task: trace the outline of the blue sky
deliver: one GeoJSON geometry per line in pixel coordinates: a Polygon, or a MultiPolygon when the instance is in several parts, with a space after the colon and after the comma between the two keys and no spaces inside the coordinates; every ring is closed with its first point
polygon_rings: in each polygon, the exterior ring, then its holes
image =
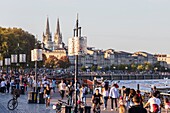
{"type": "Polygon", "coordinates": [[[80,23],[83,29],[82,34],[88,37],[88,46],[91,46],[102,49],[107,49],[111,48],[117,50],[122,50],[131,52],[140,51],[144,51],[153,53],[170,54],[170,6],[170,0],[2,0],[0,6],[0,26],[5,27],[17,27],[22,28],[27,31],[35,35],[38,35],[39,39],[42,39],[42,34],[45,29],[47,15],[50,20],[50,29],[53,36],[56,29],[56,23],[58,16],[60,20],[61,31],[63,35],[64,41],[67,45],[68,38],[72,37],[73,32],[73,27],[75,26],[76,14],[79,13],[80,23]]]}

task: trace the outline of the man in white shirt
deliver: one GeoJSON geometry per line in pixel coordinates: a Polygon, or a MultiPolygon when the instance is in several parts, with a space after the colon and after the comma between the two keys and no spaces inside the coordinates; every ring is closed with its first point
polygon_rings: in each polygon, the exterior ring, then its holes
{"type": "Polygon", "coordinates": [[[5,88],[6,84],[6,83],[4,79],[3,78],[0,85],[1,87],[2,93],[5,93],[5,90],[6,86],[5,88]]]}
{"type": "Polygon", "coordinates": [[[109,96],[111,99],[111,111],[113,111],[113,100],[115,103],[115,109],[117,112],[117,100],[119,97],[119,91],[116,87],[116,84],[114,84],[112,88],[110,90],[109,96]]]}
{"type": "Polygon", "coordinates": [[[155,97],[157,96],[157,93],[156,92],[152,94],[152,96],[145,105],[144,108],[147,108],[145,107],[150,106],[150,112],[153,113],[154,113],[154,108],[153,104],[154,104],[158,105],[158,109],[159,109],[157,113],[161,112],[160,111],[160,106],[161,102],[159,98],[155,97]]]}
{"type": "Polygon", "coordinates": [[[66,86],[66,85],[62,79],[61,82],[59,85],[59,91],[61,95],[62,100],[64,97],[66,86]]]}

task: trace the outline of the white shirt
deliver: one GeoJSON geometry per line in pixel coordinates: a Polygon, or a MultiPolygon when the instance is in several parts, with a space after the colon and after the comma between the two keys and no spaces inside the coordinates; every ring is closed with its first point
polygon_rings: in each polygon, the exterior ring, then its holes
{"type": "Polygon", "coordinates": [[[110,91],[109,96],[113,98],[118,98],[119,96],[119,90],[117,88],[113,87],[110,89],[110,91]]]}
{"type": "Polygon", "coordinates": [[[66,84],[64,83],[60,83],[59,86],[60,90],[65,90],[66,84]]]}
{"type": "Polygon", "coordinates": [[[158,104],[156,105],[160,106],[161,102],[159,98],[153,97],[148,100],[148,101],[150,104],[150,109],[151,107],[150,111],[153,112],[153,104],[158,104]]]}
{"type": "Polygon", "coordinates": [[[103,93],[103,97],[108,97],[109,95],[109,90],[104,90],[103,93]]]}
{"type": "Polygon", "coordinates": [[[1,87],[5,87],[6,84],[5,81],[1,81],[1,87]]]}

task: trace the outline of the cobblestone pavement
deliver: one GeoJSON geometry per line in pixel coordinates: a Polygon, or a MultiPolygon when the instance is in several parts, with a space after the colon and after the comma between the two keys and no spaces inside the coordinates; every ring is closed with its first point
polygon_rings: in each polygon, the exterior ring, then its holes
{"type": "MultiPolygon", "coordinates": [[[[13,111],[8,110],[7,107],[7,103],[11,98],[12,100],[12,95],[10,94],[4,94],[0,93],[0,113],[55,113],[55,110],[52,109],[52,105],[56,103],[55,102],[58,100],[56,99],[60,99],[59,94],[57,93],[51,95],[53,95],[51,101],[51,106],[47,109],[46,110],[45,104],[28,104],[27,101],[27,94],[25,95],[21,95],[18,99],[19,104],[18,105],[17,109],[13,111]]],[[[104,111],[103,110],[103,105],[101,108],[102,112],[100,113],[114,113],[118,113],[118,111],[113,111],[111,112],[110,107],[110,99],[108,102],[108,109],[104,111]]],[[[91,101],[90,103],[91,98],[90,97],[92,96],[88,96],[87,101],[87,105],[91,106],[91,101]]],[[[166,113],[164,111],[164,109],[162,113],[166,113]]],[[[66,100],[65,98],[64,100],[66,100]]]]}

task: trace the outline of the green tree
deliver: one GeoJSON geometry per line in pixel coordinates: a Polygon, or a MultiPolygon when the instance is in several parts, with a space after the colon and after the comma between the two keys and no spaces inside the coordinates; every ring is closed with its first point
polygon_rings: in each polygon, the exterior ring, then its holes
{"type": "Polygon", "coordinates": [[[71,64],[70,63],[69,58],[67,56],[63,56],[58,60],[57,65],[60,69],[61,68],[65,69],[69,68],[71,64]]]}
{"type": "Polygon", "coordinates": [[[138,65],[137,69],[140,71],[143,71],[144,70],[144,66],[142,65],[138,65]]]}
{"type": "Polygon", "coordinates": [[[109,71],[110,70],[109,66],[106,66],[105,69],[105,71],[109,71]]]}
{"type": "Polygon", "coordinates": [[[131,69],[132,71],[136,71],[137,69],[137,65],[135,64],[131,64],[131,69]]]}
{"type": "Polygon", "coordinates": [[[96,71],[97,70],[97,66],[92,65],[94,66],[91,67],[91,71],[96,71]]]}
{"type": "Polygon", "coordinates": [[[57,65],[58,61],[57,57],[53,56],[49,56],[49,57],[45,62],[45,66],[48,68],[55,68],[57,65]]]}
{"type": "Polygon", "coordinates": [[[17,52],[18,42],[20,46],[20,50],[19,53],[23,53],[27,55],[27,63],[31,63],[34,67],[33,62],[32,63],[30,62],[31,56],[31,52],[30,52],[33,48],[34,50],[35,41],[35,37],[31,34],[25,31],[20,28],[4,28],[0,27],[0,52],[2,55],[2,57],[5,57],[7,53],[8,50],[9,55],[13,54],[17,52]]]}
{"type": "Polygon", "coordinates": [[[86,67],[84,66],[82,66],[81,69],[81,71],[85,72],[86,71],[86,67]]]}
{"type": "Polygon", "coordinates": [[[151,70],[152,70],[152,66],[149,62],[145,62],[144,65],[144,70],[148,71],[151,70]]]}

